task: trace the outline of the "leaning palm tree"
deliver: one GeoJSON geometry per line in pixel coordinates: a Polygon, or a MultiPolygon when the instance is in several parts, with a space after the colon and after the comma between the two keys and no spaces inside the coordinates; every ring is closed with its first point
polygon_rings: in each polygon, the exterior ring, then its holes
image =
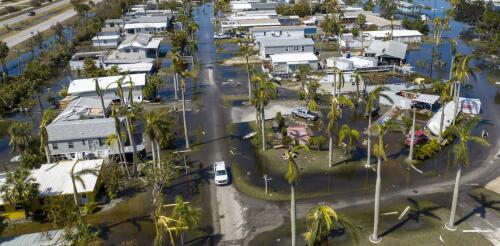
{"type": "Polygon", "coordinates": [[[181,78],[180,82],[181,84],[181,95],[182,107],[183,123],[185,139],[185,145],[186,149],[190,149],[189,136],[186,115],[186,105],[185,101],[186,87],[186,82],[185,78],[189,78],[187,77],[193,78],[194,76],[191,72],[187,71],[183,71],[179,73],[179,74],[181,78]]]}
{"type": "Polygon", "coordinates": [[[45,111],[42,117],[40,124],[40,139],[41,149],[44,149],[45,154],[47,163],[51,163],[50,153],[50,149],[48,143],[48,138],[47,125],[51,123],[55,116],[56,111],[52,109],[48,109],[50,110],[45,111]]]}
{"type": "Polygon", "coordinates": [[[382,160],[387,160],[383,138],[389,129],[393,127],[392,122],[389,121],[384,124],[378,124],[372,125],[371,129],[368,129],[368,131],[376,131],[378,135],[378,143],[373,146],[374,153],[377,157],[376,180],[375,188],[374,211],[374,221],[373,234],[370,235],[369,238],[370,241],[376,243],[380,242],[383,239],[378,236],[379,212],[380,195],[381,183],[381,168],[382,160]]]}
{"type": "Polygon", "coordinates": [[[345,155],[349,155],[353,147],[353,144],[359,141],[360,139],[360,132],[355,129],[350,128],[349,125],[345,124],[344,125],[343,124],[339,133],[339,144],[341,144],[347,137],[347,141],[345,149],[345,155]]]}
{"type": "Polygon", "coordinates": [[[333,208],[325,204],[318,204],[310,210],[307,216],[307,225],[308,231],[303,234],[308,246],[314,246],[319,242],[335,228],[333,227],[339,227],[344,229],[352,237],[356,244],[360,243],[359,242],[359,236],[357,227],[344,215],[336,212],[333,208]]]}
{"type": "MultiPolygon", "coordinates": [[[[357,70],[355,70],[352,75],[354,77],[354,81],[356,85],[356,93],[357,101],[360,99],[360,84],[363,84],[364,86],[364,79],[362,74],[357,70]]],[[[357,102],[356,103],[357,106],[357,102]]]]}
{"type": "Polygon", "coordinates": [[[478,143],[482,145],[489,145],[488,141],[480,137],[474,136],[472,134],[473,129],[481,119],[478,117],[473,117],[462,126],[453,125],[449,127],[449,131],[458,138],[458,143],[454,147],[455,160],[454,163],[458,166],[455,180],[453,196],[450,217],[449,222],[444,226],[449,230],[456,231],[455,222],[455,216],[458,199],[458,195],[461,175],[462,169],[469,165],[469,143],[478,143]]]}
{"type": "Polygon", "coordinates": [[[169,126],[167,121],[160,114],[153,112],[148,112],[145,116],[145,122],[144,133],[148,136],[152,150],[153,159],[153,163],[156,167],[161,160],[159,150],[160,141],[161,143],[169,130],[169,126]]]}
{"type": "Polygon", "coordinates": [[[99,82],[97,77],[94,78],[95,87],[95,91],[97,95],[100,99],[101,106],[102,112],[103,119],[104,118],[106,118],[106,109],[104,101],[103,94],[100,87],[99,82]]]}
{"type": "Polygon", "coordinates": [[[127,162],[125,154],[124,145],[124,139],[126,138],[124,134],[122,134],[121,126],[122,126],[120,119],[118,117],[117,109],[115,104],[113,103],[112,105],[111,114],[114,120],[115,126],[115,133],[116,139],[118,146],[119,153],[122,166],[122,168],[127,175],[130,180],[131,176],[127,166],[127,162]]]}
{"type": "Polygon", "coordinates": [[[170,216],[166,216],[164,211],[164,207],[169,205],[163,205],[163,197],[159,195],[155,202],[156,208],[154,213],[155,221],[155,228],[156,234],[154,242],[154,245],[157,246],[167,245],[168,243],[165,237],[167,235],[169,239],[171,245],[175,246],[175,238],[176,234],[183,230],[189,229],[185,226],[179,226],[180,221],[175,219],[170,216]]]}
{"type": "Polygon", "coordinates": [[[249,57],[253,55],[254,53],[254,52],[253,48],[248,45],[248,43],[247,41],[244,45],[240,46],[240,50],[239,51],[242,56],[245,57],[246,63],[247,76],[248,84],[248,96],[250,102],[252,99],[252,89],[250,72],[249,57]]]}
{"type": "MultiPolygon", "coordinates": [[[[366,103],[365,108],[365,113],[368,117],[368,125],[367,129],[370,129],[372,125],[372,114],[375,106],[381,95],[380,92],[386,89],[386,87],[383,87],[379,86],[370,92],[365,100],[366,103]]],[[[369,167],[371,163],[371,134],[369,130],[367,132],[367,159],[365,167],[369,167]]],[[[391,98],[387,98],[388,100],[392,102],[391,98]]]]}
{"type": "Polygon", "coordinates": [[[200,221],[200,212],[191,206],[188,202],[184,202],[183,197],[179,195],[175,197],[175,204],[172,213],[171,217],[178,221],[178,225],[180,233],[181,245],[184,245],[184,233],[189,230],[192,230],[198,226],[200,221]]]}
{"type": "Polygon", "coordinates": [[[83,179],[83,176],[87,175],[91,175],[98,176],[98,171],[95,169],[91,168],[87,168],[81,169],[75,172],[75,168],[76,166],[79,162],[79,160],[76,160],[72,166],[72,167],[70,171],[71,182],[72,180],[73,193],[74,201],[76,206],[80,206],[80,199],[78,199],[78,193],[76,184],[77,180],[85,190],[86,186],[86,185],[83,179]]]}
{"type": "Polygon", "coordinates": [[[297,151],[300,149],[304,149],[308,152],[308,147],[305,145],[298,145],[288,149],[284,154],[284,158],[288,161],[288,169],[286,173],[285,172],[285,177],[290,185],[291,191],[290,195],[291,207],[291,228],[292,246],[296,246],[296,218],[295,197],[294,186],[297,184],[300,178],[300,171],[295,159],[297,155],[297,151]]]}
{"type": "MultiPolygon", "coordinates": [[[[453,77],[456,81],[456,89],[454,94],[453,99],[456,105],[454,115],[456,115],[458,111],[461,83],[470,83],[470,76],[475,78],[476,76],[469,64],[471,57],[461,54],[454,57],[457,60],[453,64],[452,71],[453,77]]],[[[457,121],[455,116],[453,119],[453,125],[457,121]]]]}
{"type": "Polygon", "coordinates": [[[266,75],[262,74],[254,74],[252,78],[255,85],[255,89],[254,96],[252,99],[252,103],[254,106],[260,119],[262,144],[262,150],[264,151],[266,150],[265,127],[265,107],[271,99],[275,97],[275,91],[276,85],[268,80],[266,75]]]}
{"type": "Polygon", "coordinates": [[[328,166],[332,168],[333,156],[333,138],[335,129],[335,125],[342,116],[343,112],[342,108],[344,104],[345,105],[352,109],[354,108],[354,105],[350,99],[344,96],[337,98],[333,96],[331,97],[330,110],[328,116],[329,121],[326,129],[329,139],[329,143],[328,166]]]}

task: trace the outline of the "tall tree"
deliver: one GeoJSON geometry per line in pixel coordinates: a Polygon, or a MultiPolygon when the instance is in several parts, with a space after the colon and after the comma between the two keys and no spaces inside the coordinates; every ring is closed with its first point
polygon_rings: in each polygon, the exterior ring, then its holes
{"type": "Polygon", "coordinates": [[[122,169],[127,175],[130,180],[131,176],[127,166],[127,161],[124,148],[124,139],[126,139],[126,137],[123,133],[121,129],[122,127],[121,121],[118,117],[118,113],[116,104],[113,103],[112,106],[111,111],[111,115],[114,119],[115,131],[116,140],[118,145],[118,150],[120,157],[122,168],[122,169]]]}
{"type": "Polygon", "coordinates": [[[308,147],[305,145],[296,145],[298,146],[290,147],[284,154],[285,160],[289,161],[288,162],[288,169],[286,173],[285,172],[285,177],[290,185],[291,191],[290,195],[291,207],[291,230],[292,246],[296,246],[296,214],[295,199],[295,195],[294,186],[297,185],[300,178],[300,170],[295,159],[297,155],[297,150],[302,149],[308,151],[308,147]]]}
{"type": "MultiPolygon", "coordinates": [[[[470,75],[475,79],[476,75],[472,69],[469,65],[470,57],[462,54],[453,57],[457,59],[453,64],[452,71],[453,77],[456,81],[456,88],[453,97],[456,106],[455,109],[455,115],[457,114],[459,107],[460,89],[462,83],[466,84],[470,83],[470,75]]],[[[453,125],[457,121],[455,116],[453,119],[453,125]]]]}
{"type": "Polygon", "coordinates": [[[442,134],[444,130],[444,121],[445,119],[444,108],[447,102],[451,101],[452,99],[449,93],[450,89],[452,85],[451,81],[442,82],[444,81],[435,81],[432,85],[432,91],[440,95],[439,100],[441,105],[441,109],[437,112],[440,113],[440,125],[438,137],[438,142],[441,143],[442,139],[442,134]]]}
{"type": "Polygon", "coordinates": [[[38,197],[39,193],[39,185],[36,181],[31,175],[30,171],[24,168],[19,168],[15,171],[6,173],[5,182],[0,188],[0,192],[2,193],[2,199],[7,200],[11,205],[21,204],[25,209],[27,213],[31,212],[32,210],[33,201],[38,197]]]}
{"type": "Polygon", "coordinates": [[[359,14],[356,19],[355,22],[361,32],[361,55],[365,54],[364,53],[364,31],[366,27],[366,16],[362,14],[359,14]]]}
{"type": "Polygon", "coordinates": [[[250,70],[249,57],[253,55],[255,53],[254,49],[250,46],[249,47],[249,42],[245,42],[243,46],[242,44],[239,51],[242,56],[245,57],[247,74],[248,88],[248,99],[251,103],[252,97],[252,88],[251,81],[250,70]]]}
{"type": "Polygon", "coordinates": [[[193,78],[194,76],[191,72],[187,71],[183,71],[179,73],[179,74],[181,78],[180,82],[181,84],[181,93],[182,107],[183,125],[184,129],[185,145],[186,149],[190,148],[189,138],[189,134],[187,125],[186,110],[186,103],[185,99],[186,91],[186,78],[193,78]]]}
{"type": "Polygon", "coordinates": [[[52,109],[48,109],[50,110],[45,111],[42,117],[40,124],[40,139],[41,149],[43,149],[45,153],[47,163],[51,163],[50,150],[48,143],[48,138],[47,125],[50,124],[55,117],[56,115],[56,111],[52,109]]]}
{"type": "Polygon", "coordinates": [[[4,41],[0,41],[0,61],[2,65],[2,67],[3,73],[4,73],[8,75],[8,71],[7,67],[6,60],[7,57],[9,52],[9,48],[5,42],[4,41]]]}
{"type": "Polygon", "coordinates": [[[473,117],[464,124],[463,126],[453,125],[449,127],[449,131],[458,138],[458,142],[453,149],[455,158],[454,162],[457,166],[457,170],[452,201],[452,203],[449,221],[445,226],[448,230],[456,231],[455,223],[455,219],[456,209],[458,201],[458,196],[462,169],[467,167],[470,163],[469,158],[469,143],[477,143],[488,146],[489,142],[483,138],[472,135],[472,131],[480,120],[480,117],[473,117]]]}
{"type": "Polygon", "coordinates": [[[28,149],[30,145],[33,140],[33,137],[31,133],[32,131],[32,125],[28,122],[15,122],[10,125],[8,130],[10,137],[9,145],[11,146],[13,152],[20,154],[21,154],[28,149]]]}
{"type": "Polygon", "coordinates": [[[153,159],[153,163],[155,167],[158,167],[158,163],[161,161],[160,154],[158,151],[159,149],[160,142],[164,141],[165,138],[168,132],[171,130],[169,124],[161,114],[154,112],[148,112],[145,116],[145,127],[144,132],[149,139],[152,151],[153,159]]]}
{"type": "MultiPolygon", "coordinates": [[[[368,94],[366,99],[365,100],[366,103],[365,108],[365,115],[367,115],[368,119],[368,129],[371,129],[372,125],[372,115],[375,108],[374,106],[377,105],[380,96],[384,96],[379,93],[387,88],[383,87],[379,86],[380,87],[377,87],[369,93],[368,94]]],[[[371,163],[371,135],[370,131],[367,131],[367,159],[365,167],[369,167],[371,163]]],[[[388,98],[387,99],[392,102],[392,99],[388,98]]]]}
{"type": "Polygon", "coordinates": [[[254,73],[252,80],[254,81],[255,87],[254,98],[253,96],[252,102],[258,114],[259,114],[261,131],[262,149],[264,152],[266,149],[265,126],[265,107],[271,99],[275,97],[275,89],[276,85],[268,80],[266,75],[262,74],[258,74],[254,73]]]}
{"type": "Polygon", "coordinates": [[[79,182],[81,186],[85,189],[86,187],[85,180],[84,182],[83,176],[88,175],[92,175],[96,176],[98,175],[98,171],[96,169],[92,168],[82,168],[76,171],[75,169],[76,165],[80,162],[77,159],[73,164],[71,169],[70,172],[71,182],[72,180],[73,193],[74,201],[76,206],[80,206],[80,200],[78,197],[78,193],[77,189],[76,182],[79,182]]]}
{"type": "Polygon", "coordinates": [[[184,245],[184,234],[186,231],[195,229],[199,225],[200,219],[200,212],[194,208],[179,195],[175,196],[175,204],[172,213],[171,217],[178,221],[178,226],[180,233],[181,245],[184,245]]]}
{"type": "Polygon", "coordinates": [[[333,160],[333,136],[335,136],[335,125],[338,124],[338,121],[342,116],[343,111],[342,108],[345,105],[353,109],[354,105],[350,99],[344,96],[337,98],[332,95],[330,102],[330,110],[328,114],[328,119],[329,121],[326,129],[329,139],[329,143],[328,166],[332,168],[333,160]]]}
{"type": "Polygon", "coordinates": [[[40,109],[41,115],[43,115],[43,107],[41,99],[41,92],[46,86],[50,73],[50,68],[46,65],[35,59],[27,64],[26,68],[21,77],[21,79],[30,85],[31,89],[30,94],[34,95],[37,99],[40,109]]]}
{"type": "Polygon", "coordinates": [[[311,80],[308,81],[307,86],[308,91],[307,95],[308,103],[308,107],[310,111],[316,111],[317,109],[317,102],[316,104],[317,96],[317,91],[320,86],[319,82],[316,80],[311,79],[311,80]]]}

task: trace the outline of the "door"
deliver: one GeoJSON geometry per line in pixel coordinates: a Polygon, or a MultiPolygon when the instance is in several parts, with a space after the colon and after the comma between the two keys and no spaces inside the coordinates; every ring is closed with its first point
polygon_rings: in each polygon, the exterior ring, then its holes
{"type": "Polygon", "coordinates": [[[88,198],[87,194],[83,193],[82,195],[81,193],[81,200],[82,204],[86,204],[88,202],[88,198]]]}

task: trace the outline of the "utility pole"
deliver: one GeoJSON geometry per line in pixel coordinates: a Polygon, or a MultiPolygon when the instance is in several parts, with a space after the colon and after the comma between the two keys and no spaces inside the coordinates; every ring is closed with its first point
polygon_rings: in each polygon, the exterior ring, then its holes
{"type": "Polygon", "coordinates": [[[272,178],[268,178],[268,176],[266,173],[263,178],[264,178],[265,184],[265,193],[267,196],[268,192],[268,181],[272,180],[272,178]]]}

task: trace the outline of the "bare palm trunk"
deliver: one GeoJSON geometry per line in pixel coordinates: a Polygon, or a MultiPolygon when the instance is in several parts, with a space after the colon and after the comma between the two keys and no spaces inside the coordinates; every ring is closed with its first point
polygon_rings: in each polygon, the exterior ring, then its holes
{"type": "Polygon", "coordinates": [[[291,215],[291,234],[292,246],[295,246],[296,244],[296,214],[295,199],[294,186],[292,183],[291,188],[291,192],[290,196],[291,204],[291,211],[290,209],[291,215]]]}
{"type": "Polygon", "coordinates": [[[249,60],[247,56],[246,59],[246,66],[247,72],[248,86],[248,90],[249,102],[251,102],[252,98],[252,97],[251,80],[249,66],[249,60]]]}
{"type": "MultiPolygon", "coordinates": [[[[77,190],[75,180],[72,172],[71,174],[72,184],[73,188],[73,192],[74,202],[77,207],[79,206],[79,202],[77,190]]],[[[73,168],[71,171],[73,172],[73,168]]]]}
{"type": "Polygon", "coordinates": [[[458,195],[460,183],[461,174],[462,170],[462,166],[460,164],[457,170],[454,188],[452,203],[450,217],[449,221],[446,226],[447,229],[450,230],[456,230],[456,228],[454,224],[455,222],[456,209],[458,201],[458,195]]]}
{"type": "Polygon", "coordinates": [[[444,124],[444,116],[445,102],[443,101],[442,109],[441,113],[440,124],[439,130],[438,139],[439,144],[441,144],[442,140],[442,136],[444,124]]]}
{"type": "Polygon", "coordinates": [[[411,130],[411,139],[408,159],[411,160],[413,160],[414,141],[415,137],[415,130],[416,112],[416,108],[414,108],[413,111],[412,127],[411,130]]]}
{"type": "Polygon", "coordinates": [[[98,95],[100,96],[100,101],[102,110],[102,114],[103,118],[106,118],[106,112],[105,108],[106,110],[105,106],[103,96],[102,94],[98,95]]]}
{"type": "Polygon", "coordinates": [[[157,164],[157,158],[156,147],[156,143],[154,139],[150,139],[150,143],[152,152],[153,164],[155,167],[157,164]]]}
{"type": "Polygon", "coordinates": [[[262,150],[264,151],[266,150],[266,146],[265,131],[265,115],[264,106],[261,111],[261,125],[262,141],[262,150]]]}
{"type": "Polygon", "coordinates": [[[49,145],[46,145],[44,146],[46,158],[47,162],[47,164],[50,164],[51,163],[50,150],[48,146],[49,145]]]}
{"type": "Polygon", "coordinates": [[[455,96],[454,100],[455,104],[455,108],[452,123],[453,121],[453,125],[455,125],[456,120],[459,108],[458,106],[459,106],[460,91],[461,87],[460,88],[460,83],[457,83],[456,93],[455,96]]]}
{"type": "Polygon", "coordinates": [[[368,119],[369,119],[368,122],[367,140],[367,159],[365,167],[369,167],[371,163],[371,133],[370,131],[372,118],[371,113],[372,115],[371,109],[370,107],[368,114],[369,114],[368,119]]]}
{"type": "Polygon", "coordinates": [[[125,154],[124,146],[123,142],[121,138],[121,135],[117,130],[116,135],[117,133],[117,138],[119,150],[120,158],[122,162],[122,169],[127,175],[130,180],[131,176],[126,163],[127,163],[126,157],[125,154]]]}
{"type": "Polygon", "coordinates": [[[373,233],[370,237],[370,241],[377,242],[381,240],[378,236],[379,213],[380,194],[381,178],[381,157],[378,157],[376,174],[377,173],[375,190],[374,211],[374,224],[373,233]]]}
{"type": "Polygon", "coordinates": [[[329,148],[328,163],[329,167],[332,167],[333,151],[333,137],[330,137],[329,140],[329,148]]]}
{"type": "Polygon", "coordinates": [[[133,174],[135,177],[137,170],[137,147],[135,141],[133,127],[128,117],[125,118],[126,122],[127,132],[133,152],[133,174]]]}
{"type": "Polygon", "coordinates": [[[157,159],[158,165],[160,164],[161,160],[160,144],[157,142],[156,143],[156,147],[157,159]]]}
{"type": "Polygon", "coordinates": [[[186,149],[188,149],[190,148],[189,143],[188,131],[187,126],[186,117],[185,100],[185,89],[182,89],[181,92],[182,107],[183,121],[184,133],[185,137],[185,141],[186,149]]]}

